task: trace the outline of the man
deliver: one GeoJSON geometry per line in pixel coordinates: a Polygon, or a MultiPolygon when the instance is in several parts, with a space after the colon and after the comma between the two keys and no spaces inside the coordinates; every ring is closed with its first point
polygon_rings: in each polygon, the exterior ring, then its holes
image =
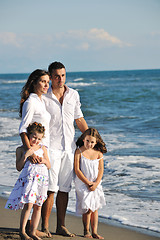
{"type": "Polygon", "coordinates": [[[81,104],[80,105],[79,95],[77,91],[70,88],[65,85],[66,77],[66,72],[65,67],[62,63],[58,62],[53,62],[49,67],[49,72],[52,85],[48,92],[44,97],[45,102],[47,111],[51,114],[50,129],[50,154],[51,169],[49,171],[49,182],[48,197],[46,201],[43,205],[42,212],[42,231],[46,232],[50,237],[49,226],[49,219],[51,212],[54,200],[54,193],[58,191],[56,199],[57,219],[57,224],[56,233],[60,235],[73,237],[75,234],[70,233],[65,226],[65,219],[66,211],[68,203],[68,194],[71,189],[71,185],[73,173],[74,152],[76,147],[74,140],[75,131],[74,126],[74,120],[82,133],[88,128],[87,124],[84,118],[83,119],[83,114],[80,108],[81,104]]]}

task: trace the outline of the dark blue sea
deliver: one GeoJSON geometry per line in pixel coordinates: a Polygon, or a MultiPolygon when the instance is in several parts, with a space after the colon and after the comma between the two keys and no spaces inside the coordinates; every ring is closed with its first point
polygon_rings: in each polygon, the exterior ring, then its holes
{"type": "MultiPolygon", "coordinates": [[[[100,220],[111,223],[134,227],[143,230],[160,235],[160,70],[136,70],[132,71],[113,71],[91,72],[73,72],[67,73],[67,79],[66,84],[79,92],[81,100],[83,113],[89,126],[97,128],[106,144],[108,151],[104,156],[105,169],[103,179],[103,188],[105,193],[106,205],[103,209],[99,210],[100,220]]],[[[0,195],[7,198],[19,174],[16,170],[15,165],[15,149],[21,142],[18,132],[20,121],[18,112],[19,108],[20,92],[27,79],[30,74],[0,74],[0,148],[1,152],[0,157],[0,195]]],[[[74,183],[70,196],[68,211],[75,213],[75,200],[74,183]]],[[[81,134],[76,128],[76,138],[81,134]]]]}

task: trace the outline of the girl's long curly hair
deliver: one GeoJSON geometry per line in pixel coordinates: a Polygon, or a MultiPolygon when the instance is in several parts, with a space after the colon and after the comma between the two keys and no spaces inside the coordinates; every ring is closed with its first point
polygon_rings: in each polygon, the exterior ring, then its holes
{"type": "Polygon", "coordinates": [[[80,147],[84,145],[84,142],[83,141],[87,135],[90,136],[97,138],[96,139],[96,146],[95,144],[94,149],[100,151],[102,153],[106,153],[107,151],[107,150],[106,146],[101,137],[98,131],[94,128],[88,128],[78,139],[76,142],[77,147],[80,147]]]}
{"type": "Polygon", "coordinates": [[[32,72],[28,78],[27,82],[26,83],[22,89],[21,94],[20,92],[21,98],[20,105],[19,114],[21,118],[22,115],[22,108],[24,103],[28,98],[31,93],[34,93],[34,88],[35,86],[38,82],[41,76],[48,75],[49,75],[47,71],[39,69],[36,69],[36,70],[32,72]]]}

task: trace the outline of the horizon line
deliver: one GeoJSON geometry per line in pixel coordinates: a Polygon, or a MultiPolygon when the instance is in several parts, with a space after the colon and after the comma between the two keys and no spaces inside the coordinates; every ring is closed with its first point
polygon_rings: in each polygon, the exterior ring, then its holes
{"type": "MultiPolygon", "coordinates": [[[[146,69],[148,68],[144,69],[128,69],[114,70],[92,70],[88,71],[90,70],[86,71],[66,71],[66,73],[80,73],[95,72],[113,72],[118,71],[116,72],[121,71],[143,71],[150,70],[148,71],[153,70],[160,70],[160,68],[152,68],[154,69],[150,68],[146,69]]],[[[8,72],[4,73],[0,73],[0,75],[5,74],[31,74],[28,72],[29,73],[25,72],[13,72],[7,73],[8,72]]],[[[44,68],[43,70],[45,70],[44,68]]]]}

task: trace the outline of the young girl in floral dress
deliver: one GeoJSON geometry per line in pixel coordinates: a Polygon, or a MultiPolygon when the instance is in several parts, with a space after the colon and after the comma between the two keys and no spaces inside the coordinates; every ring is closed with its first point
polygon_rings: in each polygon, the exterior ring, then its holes
{"type": "Polygon", "coordinates": [[[47,198],[48,182],[48,169],[50,168],[50,164],[48,156],[46,147],[40,144],[41,141],[44,135],[45,129],[40,123],[35,122],[30,124],[27,129],[27,133],[29,140],[31,148],[25,152],[24,144],[16,149],[16,167],[18,171],[22,171],[12,191],[6,204],[5,208],[9,209],[14,210],[22,209],[20,223],[20,233],[21,239],[28,239],[33,238],[31,239],[41,240],[36,234],[36,230],[38,226],[41,214],[41,207],[43,203],[47,198]],[[31,231],[28,236],[25,230],[26,226],[32,207],[33,207],[32,221],[31,231]],[[41,158],[41,163],[32,164],[28,159],[33,153],[41,158]]]}
{"type": "Polygon", "coordinates": [[[107,151],[105,144],[97,130],[93,128],[89,128],[83,133],[77,141],[76,144],[78,148],[75,153],[74,167],[76,175],[75,181],[76,195],[77,200],[76,205],[76,211],[78,214],[82,214],[82,218],[84,229],[84,237],[88,238],[105,239],[97,233],[98,223],[98,209],[105,205],[105,201],[104,194],[102,188],[101,181],[103,174],[104,167],[103,164],[103,153],[106,153],[107,151]],[[90,232],[90,224],[91,222],[92,234],[90,232]]]}

